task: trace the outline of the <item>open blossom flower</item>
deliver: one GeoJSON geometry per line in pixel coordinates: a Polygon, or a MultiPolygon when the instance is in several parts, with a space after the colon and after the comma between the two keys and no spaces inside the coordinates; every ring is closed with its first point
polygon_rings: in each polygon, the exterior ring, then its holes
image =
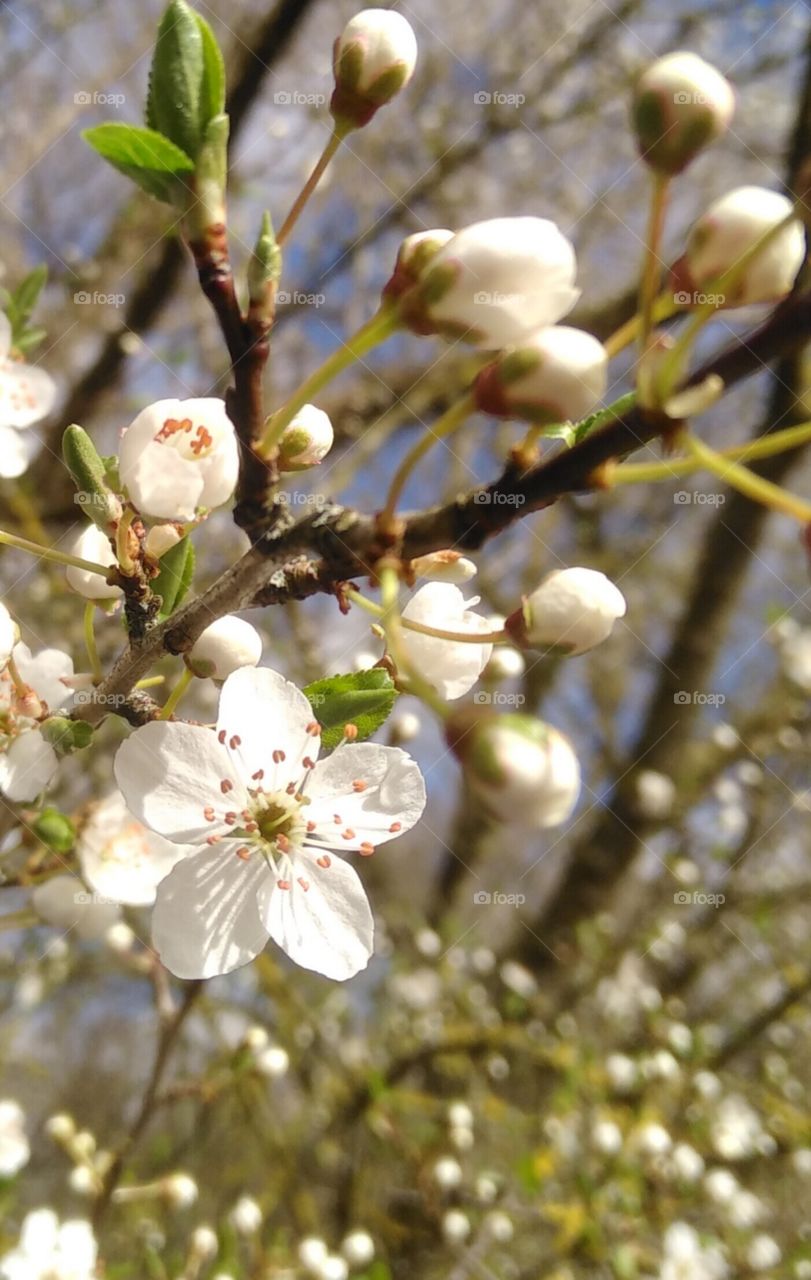
{"type": "MultiPolygon", "coordinates": [[[[492,645],[453,641],[425,635],[403,628],[402,643],[408,658],[429,683],[447,700],[455,700],[469,691],[479,678],[492,653],[492,645]]],[[[472,610],[479,602],[479,596],[466,600],[458,587],[448,582],[428,582],[414,594],[402,611],[403,619],[445,630],[469,634],[486,633],[491,629],[488,620],[472,610]]]]}
{"type": "Polygon", "coordinates": [[[484,715],[465,711],[449,721],[446,730],[448,742],[463,765],[467,783],[497,820],[527,829],[540,829],[558,825],[568,819],[575,807],[580,792],[580,771],[577,758],[568,740],[550,725],[524,714],[484,715]]]}
{"type": "Polygon", "coordinates": [[[480,372],[473,386],[477,408],[492,415],[543,424],[577,421],[593,411],[606,390],[608,355],[602,343],[586,332],[567,326],[551,326],[520,341],[517,346],[480,372]]]}
{"type": "Polygon", "coordinates": [[[18,673],[31,692],[25,700],[18,693],[7,670],[0,673],[0,790],[10,799],[17,801],[34,800],[52,778],[58,767],[58,758],[54,749],[44,738],[36,722],[44,711],[55,712],[65,707],[72,695],[62,680],[73,676],[73,663],[68,655],[57,649],[45,649],[33,657],[28,646],[21,642],[16,645],[13,654],[18,673]]]}
{"type": "Polygon", "coordinates": [[[56,387],[52,379],[43,369],[11,358],[12,329],[7,317],[0,311],[0,477],[15,478],[25,473],[33,450],[19,430],[29,427],[47,416],[52,409],[56,396],[56,387]]]}
{"type": "Polygon", "coordinates": [[[716,1244],[703,1245],[696,1230],[684,1222],[677,1221],[670,1225],[664,1235],[662,1264],[658,1280],[724,1280],[729,1274],[729,1269],[720,1246],[716,1244]]]}
{"type": "Polygon", "coordinates": [[[68,874],[59,874],[34,887],[31,897],[31,905],[43,923],[66,932],[75,933],[81,940],[96,941],[104,937],[110,928],[117,924],[121,915],[119,906],[87,891],[78,877],[68,874]]]}
{"type": "Polygon", "coordinates": [[[398,303],[404,322],[415,332],[425,334],[437,333],[493,350],[516,344],[528,334],[554,324],[573,308],[580,294],[575,287],[576,261],[573,246],[552,221],[530,216],[497,218],[474,223],[458,232],[434,253],[417,283],[398,303]]]}
{"type": "Polygon", "coordinates": [[[68,1220],[61,1224],[53,1210],[43,1208],[28,1213],[23,1221],[18,1245],[0,1259],[0,1277],[4,1280],[95,1280],[96,1274],[97,1245],[90,1224],[82,1219],[68,1220]]]}
{"type": "Polygon", "coordinates": [[[189,850],[164,838],[137,821],[128,809],[121,793],[116,791],[94,805],[78,836],[77,851],[83,877],[89,886],[98,894],[112,902],[130,905],[149,905],[154,904],[157,886],[189,850]]]}
{"type": "Polygon", "coordinates": [[[618,588],[601,572],[581,567],[552,571],[524,601],[522,607],[508,618],[505,628],[520,647],[558,648],[571,655],[579,655],[599,644],[611,634],[615,621],[626,614],[626,602],[618,588]]]}
{"type": "MultiPolygon", "coordinates": [[[[110,567],[117,563],[110,541],[106,534],[95,525],[90,524],[83,528],[68,546],[67,550],[76,557],[110,567]]],[[[120,587],[108,584],[103,576],[75,566],[67,566],[66,577],[69,586],[79,594],[89,600],[108,601],[122,597],[123,593],[120,587]]]]}
{"type": "Polygon", "coordinates": [[[303,470],[321,463],[333,446],[334,434],[331,420],[325,412],[310,404],[305,404],[295,416],[285,430],[279,443],[279,464],[282,470],[289,471],[303,470]]]}
{"type": "Polygon", "coordinates": [[[236,435],[222,400],[214,398],[181,400],[168,399],[156,402],[139,413],[122,435],[119,451],[120,476],[133,502],[142,514],[165,520],[191,521],[199,510],[217,508],[232,496],[238,476],[239,459],[236,435]]]}
{"type": "Polygon", "coordinates": [[[30,1157],[30,1148],[25,1129],[25,1115],[19,1103],[11,1099],[1,1099],[0,1104],[0,1177],[7,1178],[12,1177],[26,1165],[30,1157]]]}
{"type": "MultiPolygon", "coordinates": [[[[777,192],[754,186],[744,186],[729,192],[712,203],[696,222],[689,233],[685,254],[674,268],[674,282],[678,288],[690,291],[702,289],[735,265],[762,237],[774,229],[792,213],[792,203],[787,197],[777,192]]],[[[800,218],[793,218],[749,262],[737,282],[725,288],[724,297],[718,299],[718,305],[727,308],[780,300],[790,292],[806,254],[805,232],[800,218]]]]}
{"type": "Polygon", "coordinates": [[[425,805],[424,783],[415,762],[402,750],[367,743],[342,745],[329,757],[317,763],[320,730],[305,695],[280,675],[267,669],[244,668],[229,676],[222,688],[216,732],[198,725],[156,721],[137,729],[117,751],[114,774],[131,810],[144,823],[171,840],[196,846],[158,886],[152,938],[164,964],[180,978],[213,977],[252,961],[271,937],[294,961],[327,977],[346,980],[365,966],[373,950],[373,919],[358,873],[334,851],[371,854],[376,846],[412,828],[425,805]]]}
{"type": "Polygon", "coordinates": [[[209,677],[223,681],[234,671],[242,667],[258,665],[262,654],[262,639],[256,629],[248,622],[233,615],[226,615],[211,624],[203,631],[186,656],[187,665],[194,674],[201,678],[209,677]]]}
{"type": "Polygon", "coordinates": [[[337,124],[357,128],[367,124],[377,110],[403,89],[412,77],[417,61],[417,43],[412,27],[402,15],[390,9],[374,8],[361,11],[348,22],[334,46],[333,63],[336,87],[329,108],[337,124]]]}
{"type": "Polygon", "coordinates": [[[708,145],[727,130],[734,111],[734,91],[722,74],[694,53],[678,51],[657,59],[643,72],[636,85],[633,100],[633,117],[640,153],[653,169],[668,175],[678,174],[708,145]]]}

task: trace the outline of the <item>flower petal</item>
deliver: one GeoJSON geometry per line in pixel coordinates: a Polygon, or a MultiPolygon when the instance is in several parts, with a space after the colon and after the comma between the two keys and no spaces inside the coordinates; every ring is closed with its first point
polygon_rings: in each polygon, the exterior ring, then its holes
{"type": "Polygon", "coordinates": [[[38,728],[23,733],[12,741],[5,755],[0,758],[0,789],[11,801],[33,801],[47,785],[56,772],[59,762],[53,747],[45,741],[38,728]]]}
{"type": "MultiPolygon", "coordinates": [[[[479,677],[492,653],[492,644],[456,643],[404,629],[402,641],[409,659],[446,700],[454,700],[467,693],[479,677]]],[[[491,628],[487,619],[467,608],[478,600],[467,601],[456,585],[439,582],[429,582],[418,590],[403,609],[403,618],[441,629],[473,634],[488,632],[491,628]]]]}
{"type": "Polygon", "coordinates": [[[272,881],[266,863],[257,853],[247,863],[236,856],[238,841],[226,840],[214,846],[203,846],[179,862],[159,886],[152,918],[152,939],[163,964],[176,976],[182,978],[208,978],[229,972],[247,963],[263,950],[269,936],[258,907],[260,886],[272,881]]]}
{"type": "Polygon", "coordinates": [[[358,850],[365,842],[377,846],[412,828],[423,814],[426,801],[424,780],[416,762],[405,751],[373,743],[346,744],[317,764],[304,790],[311,802],[304,812],[307,819],[317,825],[313,837],[321,837],[324,847],[344,850],[358,850]]]}
{"type": "Polygon", "coordinates": [[[366,966],[373,952],[374,924],[366,893],[356,872],[342,859],[336,857],[326,869],[319,867],[313,858],[297,858],[296,871],[305,866],[304,887],[300,880],[293,880],[290,889],[280,889],[273,878],[266,879],[260,890],[259,910],[270,936],[295,963],[329,978],[342,981],[350,978],[366,966]]]}
{"type": "Polygon", "coordinates": [[[59,649],[51,648],[42,650],[33,657],[28,646],[21,642],[14,648],[13,655],[19,672],[24,681],[32,687],[41,701],[46,704],[49,711],[54,712],[65,707],[70,701],[72,696],[71,691],[62,682],[62,678],[72,676],[74,672],[73,662],[70,656],[59,649]]]}
{"type": "Polygon", "coordinates": [[[116,781],[132,813],[154,831],[178,843],[197,843],[209,836],[228,832],[223,816],[230,810],[239,812],[247,805],[247,793],[231,758],[212,731],[203,727],[176,722],[152,722],[138,729],[119,747],[114,763],[116,781]],[[214,815],[213,820],[205,817],[206,811],[214,815]]]}
{"type": "Polygon", "coordinates": [[[217,727],[231,753],[235,767],[240,770],[247,783],[259,770],[263,771],[262,786],[267,790],[282,789],[291,781],[299,783],[303,769],[301,762],[304,756],[316,760],[320,739],[307,733],[307,725],[316,722],[312,708],[302,692],[278,673],[267,668],[242,668],[229,676],[222,686],[217,727]],[[274,753],[283,755],[274,761],[274,753]]]}
{"type": "Polygon", "coordinates": [[[25,473],[38,446],[38,441],[35,436],[27,435],[10,426],[0,423],[0,477],[14,479],[25,473]]]}
{"type": "Polygon", "coordinates": [[[131,905],[150,905],[154,903],[156,887],[180,859],[186,856],[194,846],[183,846],[170,841],[150,830],[134,819],[120,793],[114,792],[93,807],[78,836],[77,849],[83,878],[97,893],[114,902],[131,905]]]}
{"type": "Polygon", "coordinates": [[[0,367],[0,424],[18,428],[28,427],[44,418],[50,413],[56,398],[56,386],[50,375],[38,367],[14,361],[6,361],[0,367]]]}

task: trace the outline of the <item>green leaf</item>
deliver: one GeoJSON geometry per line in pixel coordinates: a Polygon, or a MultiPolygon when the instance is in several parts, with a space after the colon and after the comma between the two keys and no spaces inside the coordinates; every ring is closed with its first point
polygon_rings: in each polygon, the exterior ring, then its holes
{"type": "Polygon", "coordinates": [[[202,135],[212,118],[224,112],[226,83],[224,59],[212,29],[199,13],[194,12],[194,17],[198,25],[201,37],[203,58],[203,73],[200,100],[200,126],[202,135]]]}
{"type": "Polygon", "coordinates": [[[18,316],[23,320],[27,320],[35,308],[48,277],[48,269],[46,264],[40,264],[29,273],[14,292],[13,299],[18,316]]]}
{"type": "Polygon", "coordinates": [[[122,123],[107,123],[85,130],[82,136],[95,151],[149,194],[172,204],[182,175],[191,173],[195,167],[192,159],[168,138],[151,129],[122,123]]]}
{"type": "Polygon", "coordinates": [[[44,340],[47,335],[46,329],[39,327],[33,327],[28,329],[18,338],[14,342],[15,347],[23,354],[27,354],[33,350],[44,340]]]}
{"type": "Polygon", "coordinates": [[[574,426],[573,431],[573,440],[569,443],[578,443],[596,429],[621,417],[633,408],[636,402],[636,391],[622,395],[610,405],[593,413],[574,426]]]}
{"type": "Polygon", "coordinates": [[[391,712],[398,694],[388,672],[381,668],[337,676],[317,681],[305,687],[303,691],[311,703],[316,718],[322,727],[322,747],[327,751],[337,746],[343,736],[344,726],[349,723],[356,725],[358,732],[357,741],[365,740],[383,724],[391,712]]]}
{"type": "Polygon", "coordinates": [[[197,18],[185,0],[171,0],[160,23],[150,71],[146,118],[149,127],[163,134],[189,155],[196,158],[201,139],[201,96],[206,67],[202,33],[197,18]]]}
{"type": "Polygon", "coordinates": [[[160,558],[160,573],[152,584],[153,591],[163,599],[158,616],[163,619],[171,615],[181,602],[190,588],[195,568],[195,554],[190,538],[186,536],[160,558]]]}

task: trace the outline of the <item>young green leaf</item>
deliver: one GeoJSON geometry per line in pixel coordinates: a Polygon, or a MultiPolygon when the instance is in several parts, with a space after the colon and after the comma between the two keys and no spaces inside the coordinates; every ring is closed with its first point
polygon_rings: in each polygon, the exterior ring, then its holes
{"type": "Polygon", "coordinates": [[[341,741],[346,723],[354,724],[358,729],[357,741],[365,740],[383,724],[391,712],[398,694],[388,672],[381,668],[331,677],[314,682],[303,689],[311,704],[316,718],[322,727],[321,745],[326,750],[331,750],[341,741]]]}
{"type": "Polygon", "coordinates": [[[202,42],[203,64],[203,72],[200,99],[200,124],[201,138],[210,120],[224,112],[226,82],[223,56],[213,32],[207,22],[197,13],[193,14],[198,25],[202,42]]]}
{"type": "Polygon", "coordinates": [[[170,140],[152,129],[120,123],[107,123],[84,130],[83,137],[94,150],[148,193],[170,204],[177,195],[183,175],[192,173],[194,164],[190,157],[170,140]]]}
{"type": "Polygon", "coordinates": [[[195,15],[185,0],[171,0],[160,22],[150,71],[146,118],[149,127],[160,132],[190,156],[196,158],[201,139],[201,93],[205,67],[202,33],[195,15]]]}
{"type": "Polygon", "coordinates": [[[190,588],[195,568],[195,553],[190,538],[186,536],[160,558],[160,573],[152,584],[153,592],[162,598],[159,618],[167,618],[178,607],[190,588]]]}
{"type": "Polygon", "coordinates": [[[14,292],[13,299],[17,315],[24,321],[30,317],[39,299],[41,293],[47,281],[48,273],[47,265],[41,263],[31,271],[23,280],[14,292]]]}

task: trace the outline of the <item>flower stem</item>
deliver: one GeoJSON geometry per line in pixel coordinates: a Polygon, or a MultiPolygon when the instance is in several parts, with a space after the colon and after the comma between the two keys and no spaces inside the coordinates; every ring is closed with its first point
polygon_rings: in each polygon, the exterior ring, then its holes
{"type": "Polygon", "coordinates": [[[639,315],[638,344],[641,355],[645,352],[654,321],[654,309],[661,272],[660,252],[670,183],[670,175],[655,170],[652,175],[652,183],[649,216],[639,293],[639,315]]]}
{"type": "Polygon", "coordinates": [[[181,699],[185,693],[194,677],[190,669],[186,668],[163,706],[159,719],[168,720],[174,713],[181,699]]]}
{"type": "MultiPolygon", "coordinates": [[[[636,340],[641,328],[641,317],[639,311],[627,321],[615,330],[605,341],[604,345],[609,357],[612,358],[623,350],[636,340]]],[[[670,292],[661,292],[654,301],[652,311],[652,322],[657,324],[675,314],[678,308],[670,292]]]]}
{"type": "Polygon", "coordinates": [[[385,526],[390,523],[394,515],[398,500],[412,470],[437,442],[457,429],[475,407],[474,398],[469,392],[453,405],[440,417],[436,423],[423,434],[405,456],[397,468],[390,484],[384,507],[380,516],[380,523],[385,526]]]}
{"type": "Polygon", "coordinates": [[[28,552],[46,560],[67,566],[79,568],[106,578],[110,571],[110,567],[86,560],[28,540],[0,530],[0,545],[5,545],[28,552]]]}
{"type": "Polygon", "coordinates": [[[99,658],[95,635],[94,623],[95,619],[95,603],[91,600],[87,600],[84,612],[84,639],[94,685],[99,685],[104,677],[99,658]]]}
{"type": "Polygon", "coordinates": [[[116,557],[123,573],[132,574],[135,569],[135,565],[129,553],[128,546],[128,534],[136,514],[134,508],[126,508],[123,513],[118,523],[115,535],[116,557]]]}
{"type": "Polygon", "coordinates": [[[26,681],[22,678],[12,653],[9,657],[7,663],[7,668],[16,692],[18,696],[25,697],[29,694],[30,688],[26,681]]]}
{"type": "MultiPolygon", "coordinates": [[[[773,456],[811,441],[811,421],[771,433],[761,438],[716,452],[719,458],[733,460],[748,461],[773,456]]],[[[703,464],[696,455],[672,458],[665,462],[633,464],[625,464],[616,468],[611,478],[611,485],[643,483],[680,476],[690,475],[702,469],[703,464]]]]}
{"type": "Polygon", "coordinates": [[[286,428],[305,404],[309,403],[318,392],[344,370],[382,343],[400,326],[400,320],[397,308],[385,303],[373,317],[352,336],[347,343],[332,353],[302,384],[286,404],[269,418],[267,428],[258,445],[258,452],[267,458],[275,450],[286,428]]]}
{"type": "MultiPolygon", "coordinates": [[[[400,615],[399,622],[402,628],[435,638],[455,642],[477,644],[492,644],[506,641],[510,638],[503,629],[485,633],[460,633],[433,627],[429,625],[410,620],[400,615]]],[[[372,615],[380,619],[384,618],[386,610],[357,591],[353,588],[347,588],[344,593],[347,598],[372,615]]]]}
{"type": "Polygon", "coordinates": [[[811,524],[811,505],[779,486],[757,475],[741,464],[724,458],[696,437],[686,434],[683,441],[687,449],[708,469],[740,492],[777,512],[791,516],[804,525],[811,524]]]}
{"type": "Polygon", "coordinates": [[[280,246],[287,240],[303,210],[315,190],[329,163],[336,153],[347,133],[336,126],[322,153],[287,215],[276,237],[276,243],[280,246]]]}

